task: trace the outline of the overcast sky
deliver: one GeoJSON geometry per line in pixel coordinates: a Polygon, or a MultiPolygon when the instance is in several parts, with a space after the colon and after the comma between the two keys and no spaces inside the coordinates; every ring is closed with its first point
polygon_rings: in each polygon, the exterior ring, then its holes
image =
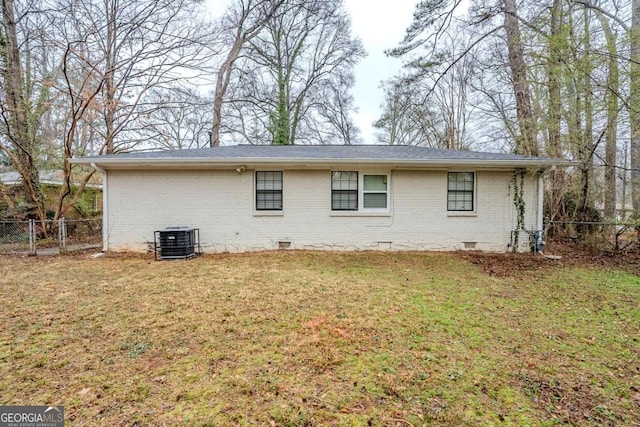
{"type": "MultiPolygon", "coordinates": [[[[412,16],[417,0],[344,0],[347,11],[351,14],[352,24],[352,35],[361,39],[368,56],[360,62],[355,70],[356,83],[353,92],[355,103],[358,111],[354,116],[355,123],[362,130],[362,137],[365,143],[375,143],[374,131],[371,124],[381,115],[380,105],[383,99],[383,93],[379,86],[381,81],[393,76],[402,68],[399,60],[388,58],[384,55],[384,50],[395,47],[402,39],[406,29],[412,20],[412,16]]],[[[208,5],[213,14],[218,16],[222,14],[229,0],[207,0],[208,5]]]]}
{"type": "Polygon", "coordinates": [[[383,99],[383,93],[379,86],[381,81],[389,78],[397,74],[401,67],[400,60],[385,57],[384,50],[395,47],[402,40],[406,29],[412,21],[412,16],[415,6],[416,0],[345,0],[345,4],[351,15],[353,35],[361,39],[368,56],[359,63],[355,70],[356,83],[353,93],[358,111],[354,118],[356,123],[361,129],[364,143],[375,143],[374,131],[371,124],[381,115],[380,105],[383,99]]]}

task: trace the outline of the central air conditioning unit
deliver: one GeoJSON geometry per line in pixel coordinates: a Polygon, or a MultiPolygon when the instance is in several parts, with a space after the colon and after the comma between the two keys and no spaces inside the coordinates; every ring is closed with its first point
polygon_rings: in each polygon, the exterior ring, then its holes
{"type": "Polygon", "coordinates": [[[199,229],[183,226],[178,227],[168,227],[154,232],[154,236],[155,260],[181,259],[188,259],[200,254],[199,229]]]}

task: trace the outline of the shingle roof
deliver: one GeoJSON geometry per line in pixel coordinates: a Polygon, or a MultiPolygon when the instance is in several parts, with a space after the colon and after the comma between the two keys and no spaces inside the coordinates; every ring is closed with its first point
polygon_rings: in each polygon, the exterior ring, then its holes
{"type": "MultiPolygon", "coordinates": [[[[63,171],[58,170],[56,171],[39,171],[39,184],[46,185],[59,186],[63,185],[63,171]]],[[[19,172],[15,171],[9,171],[7,172],[0,173],[0,183],[9,186],[23,185],[23,179],[19,172]]],[[[90,182],[84,186],[88,188],[102,188],[101,184],[90,182]]]]}
{"type": "Polygon", "coordinates": [[[419,165],[423,164],[490,163],[531,166],[535,165],[542,166],[558,165],[570,163],[562,159],[495,153],[453,150],[414,146],[394,145],[294,145],[286,146],[264,145],[237,145],[208,148],[169,151],[139,152],[79,158],[73,159],[74,163],[105,165],[143,164],[200,163],[223,163],[227,164],[235,162],[248,163],[291,163],[295,162],[324,163],[345,163],[414,164],[419,165]]]}

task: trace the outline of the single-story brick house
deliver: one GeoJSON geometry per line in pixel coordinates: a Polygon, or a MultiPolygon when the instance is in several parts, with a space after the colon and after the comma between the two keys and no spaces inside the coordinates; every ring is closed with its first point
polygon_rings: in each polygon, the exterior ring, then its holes
{"type": "MultiPolygon", "coordinates": [[[[508,251],[512,245],[518,214],[513,198],[520,192],[524,205],[524,230],[542,230],[543,173],[554,167],[569,166],[571,162],[560,159],[503,154],[448,150],[411,146],[345,145],[303,146],[239,145],[190,150],[132,153],[71,159],[73,163],[91,165],[103,172],[104,208],[104,250],[147,250],[156,230],[171,226],[187,226],[199,229],[203,252],[236,252],[284,248],[340,250],[441,250],[474,249],[490,251],[508,251]]],[[[529,250],[527,233],[520,233],[520,250],[529,250]]]]}

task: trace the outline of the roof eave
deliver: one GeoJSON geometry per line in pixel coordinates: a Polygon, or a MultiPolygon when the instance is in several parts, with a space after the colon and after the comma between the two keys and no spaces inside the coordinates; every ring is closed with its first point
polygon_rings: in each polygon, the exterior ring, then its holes
{"type": "Polygon", "coordinates": [[[95,166],[105,169],[113,169],[137,167],[159,167],[194,168],[198,167],[217,168],[234,168],[240,165],[251,166],[271,165],[293,166],[302,168],[352,164],[357,165],[416,168],[439,167],[453,167],[514,168],[538,168],[545,169],[553,167],[565,167],[576,166],[578,162],[552,159],[498,160],[468,159],[427,159],[423,160],[407,159],[346,159],[324,158],[320,159],[296,158],[208,158],[195,157],[173,158],[104,158],[86,157],[88,158],[73,158],[69,161],[74,164],[95,166]]]}

